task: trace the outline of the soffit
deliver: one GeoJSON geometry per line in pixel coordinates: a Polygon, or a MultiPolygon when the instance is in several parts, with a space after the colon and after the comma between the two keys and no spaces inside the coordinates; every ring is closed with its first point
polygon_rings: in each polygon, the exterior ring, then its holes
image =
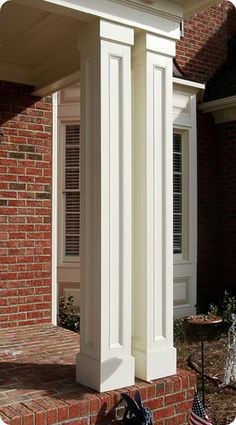
{"type": "Polygon", "coordinates": [[[185,18],[188,17],[189,17],[198,12],[208,7],[213,6],[219,3],[219,0],[175,0],[173,1],[183,6],[183,13],[185,18]]]}
{"type": "Polygon", "coordinates": [[[57,14],[20,4],[9,2],[2,7],[0,14],[0,79],[28,84],[38,86],[48,84],[53,80],[63,77],[79,70],[80,65],[79,61],[78,40],[83,32],[85,26],[92,18],[91,16],[83,15],[72,17],[57,14]]]}

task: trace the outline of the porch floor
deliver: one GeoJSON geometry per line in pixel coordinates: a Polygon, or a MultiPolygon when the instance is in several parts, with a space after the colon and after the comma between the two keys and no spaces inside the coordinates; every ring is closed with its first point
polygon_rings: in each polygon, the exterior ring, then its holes
{"type": "Polygon", "coordinates": [[[76,425],[86,425],[102,423],[115,423],[122,413],[121,408],[117,406],[122,390],[128,392],[133,396],[137,388],[139,389],[145,404],[153,410],[155,424],[183,424],[187,422],[187,414],[191,407],[195,381],[195,375],[182,370],[172,377],[156,380],[149,383],[137,379],[135,386],[127,388],[100,394],[75,382],[75,357],[79,350],[79,334],[57,327],[45,324],[41,325],[28,326],[4,330],[0,330],[0,416],[4,421],[13,425],[49,425],[61,423],[66,423],[76,425]]]}

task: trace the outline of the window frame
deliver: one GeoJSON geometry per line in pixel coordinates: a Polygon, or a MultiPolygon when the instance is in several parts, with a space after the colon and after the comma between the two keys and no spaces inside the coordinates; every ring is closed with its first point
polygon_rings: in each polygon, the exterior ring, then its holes
{"type": "MultiPolygon", "coordinates": [[[[71,125],[80,125],[80,119],[73,119],[70,117],[64,117],[66,118],[60,119],[58,131],[59,146],[58,153],[59,158],[58,163],[58,227],[58,265],[59,267],[64,265],[73,267],[76,265],[80,266],[80,256],[75,255],[65,255],[65,198],[64,194],[66,193],[65,184],[65,179],[66,141],[66,126],[71,125]]],[[[80,181],[79,186],[78,192],[80,193],[80,181]]]]}

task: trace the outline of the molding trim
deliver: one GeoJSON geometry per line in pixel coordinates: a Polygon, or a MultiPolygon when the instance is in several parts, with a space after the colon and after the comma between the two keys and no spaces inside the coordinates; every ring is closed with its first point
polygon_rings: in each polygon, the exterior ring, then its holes
{"type": "Polygon", "coordinates": [[[40,88],[39,88],[32,92],[32,95],[40,96],[43,97],[52,93],[60,90],[78,82],[80,79],[80,71],[79,71],[74,72],[74,73],[60,79],[59,80],[40,88]]]}
{"type": "MultiPolygon", "coordinates": [[[[154,0],[141,0],[143,1],[137,0],[109,0],[112,2],[125,5],[140,11],[144,12],[151,13],[154,15],[179,22],[182,15],[182,6],[176,4],[174,5],[176,12],[175,14],[170,12],[171,11],[166,11],[158,9],[154,0]]],[[[170,7],[167,9],[171,10],[170,7]]],[[[172,11],[173,9],[173,4],[172,6],[172,11]]]]}
{"type": "Polygon", "coordinates": [[[231,96],[226,98],[218,99],[213,101],[202,103],[202,104],[198,106],[199,110],[203,113],[212,113],[215,123],[222,123],[236,120],[236,96],[231,96]]]}
{"type": "Polygon", "coordinates": [[[57,121],[58,96],[56,92],[52,97],[53,111],[53,138],[52,142],[53,146],[52,153],[52,324],[57,326],[57,300],[58,296],[57,273],[57,251],[58,247],[57,224],[57,219],[58,185],[58,162],[57,141],[58,119],[57,121]]]}
{"type": "Polygon", "coordinates": [[[205,90],[205,84],[196,82],[194,81],[183,79],[175,77],[173,77],[173,82],[174,84],[183,86],[188,87],[194,89],[195,89],[194,92],[196,92],[196,90],[201,90],[205,90]]]}

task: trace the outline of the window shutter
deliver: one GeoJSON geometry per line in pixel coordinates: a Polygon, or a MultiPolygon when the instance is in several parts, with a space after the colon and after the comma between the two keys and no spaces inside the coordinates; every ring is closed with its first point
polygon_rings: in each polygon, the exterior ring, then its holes
{"type": "Polygon", "coordinates": [[[174,132],[173,139],[173,236],[174,254],[178,254],[182,253],[182,213],[183,215],[182,207],[182,203],[183,189],[182,185],[183,177],[183,171],[182,166],[183,160],[183,156],[182,135],[174,132]]]}
{"type": "Polygon", "coordinates": [[[65,138],[65,188],[64,192],[65,222],[65,256],[80,256],[80,170],[79,166],[80,158],[80,127],[78,124],[74,125],[66,125],[65,138]]]}

